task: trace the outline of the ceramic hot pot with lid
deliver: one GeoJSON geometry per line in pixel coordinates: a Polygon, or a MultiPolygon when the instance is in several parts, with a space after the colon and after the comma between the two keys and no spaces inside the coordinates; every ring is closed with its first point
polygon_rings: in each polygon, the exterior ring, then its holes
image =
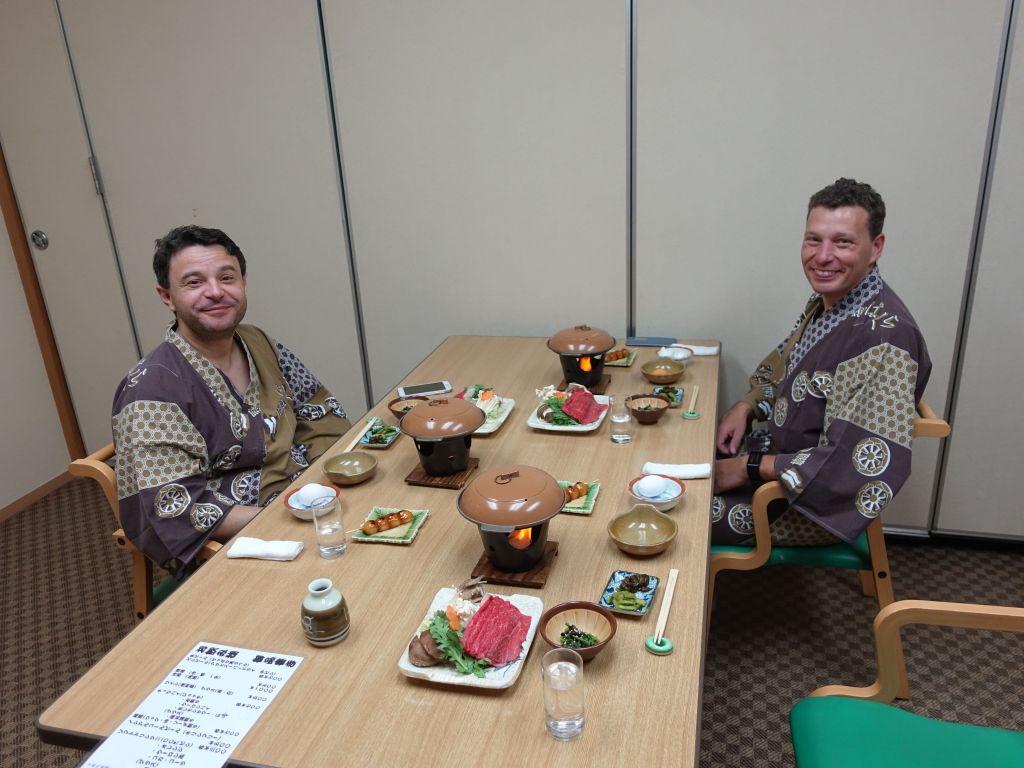
{"type": "Polygon", "coordinates": [[[508,572],[521,572],[530,570],[542,560],[547,540],[548,521],[559,513],[565,502],[565,494],[558,482],[549,474],[539,469],[524,465],[506,465],[488,470],[477,477],[459,493],[457,506],[462,516],[478,525],[487,557],[496,568],[508,572]]]}
{"type": "Polygon", "coordinates": [[[399,425],[403,433],[413,438],[423,467],[427,474],[438,476],[450,475],[465,470],[468,464],[472,433],[484,423],[486,416],[482,410],[467,400],[451,397],[429,399],[416,405],[403,416],[399,425]]]}
{"type": "Polygon", "coordinates": [[[600,382],[605,362],[604,355],[614,347],[615,339],[606,331],[586,325],[579,325],[570,328],[562,329],[549,338],[547,346],[559,355],[566,384],[577,383],[589,388],[600,382]]]}

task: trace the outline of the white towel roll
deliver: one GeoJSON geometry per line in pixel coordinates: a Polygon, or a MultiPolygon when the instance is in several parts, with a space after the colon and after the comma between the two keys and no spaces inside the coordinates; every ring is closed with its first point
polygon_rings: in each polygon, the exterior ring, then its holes
{"type": "Polygon", "coordinates": [[[299,555],[303,548],[303,542],[282,540],[276,541],[268,541],[251,537],[237,537],[226,555],[230,558],[249,558],[284,561],[293,560],[299,555]]]}
{"type": "Polygon", "coordinates": [[[643,474],[660,474],[681,479],[701,479],[710,477],[711,471],[711,466],[709,463],[699,464],[665,464],[652,462],[648,462],[643,465],[642,470],[643,474]]]}

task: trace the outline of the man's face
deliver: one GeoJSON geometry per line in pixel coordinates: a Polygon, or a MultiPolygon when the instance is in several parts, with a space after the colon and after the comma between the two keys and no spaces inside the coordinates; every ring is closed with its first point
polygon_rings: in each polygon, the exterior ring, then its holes
{"type": "Polygon", "coordinates": [[[826,309],[834,305],[861,282],[881,255],[884,244],[884,233],[871,239],[868,228],[868,212],[863,208],[856,206],[833,209],[814,207],[808,214],[801,255],[805,274],[812,288],[823,296],[826,309]]]}
{"type": "Polygon", "coordinates": [[[157,291],[163,303],[175,313],[178,321],[178,332],[190,342],[207,342],[231,337],[246,312],[246,278],[241,273],[238,260],[227,252],[223,246],[197,246],[186,247],[171,257],[169,268],[169,288],[165,289],[158,285],[157,291]]]}

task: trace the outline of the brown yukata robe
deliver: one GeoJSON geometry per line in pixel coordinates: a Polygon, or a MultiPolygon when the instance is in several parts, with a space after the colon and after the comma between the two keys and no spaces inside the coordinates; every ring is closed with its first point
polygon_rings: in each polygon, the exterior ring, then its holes
{"type": "Polygon", "coordinates": [[[165,341],[139,362],[120,384],[114,401],[112,418],[121,522],[127,535],[146,556],[173,573],[183,575],[192,569],[194,557],[230,508],[236,504],[265,506],[350,427],[340,403],[331,395],[293,353],[254,326],[240,325],[236,331],[249,359],[250,385],[244,394],[236,393],[226,376],[183,339],[171,325],[166,332],[165,341]]]}
{"type": "MultiPolygon", "coordinates": [[[[910,474],[912,435],[917,406],[930,374],[931,364],[921,332],[903,302],[881,278],[876,266],[854,290],[826,312],[820,294],[813,294],[791,335],[764,359],[750,379],[751,388],[744,399],[755,408],[755,419],[766,419],[772,440],[776,471],[785,490],[790,509],[781,504],[772,510],[774,541],[798,546],[839,539],[851,543],[894,497],[910,474]]],[[[750,501],[753,490],[747,486],[714,497],[712,508],[712,543],[737,544],[748,541],[753,532],[750,501]]]]}

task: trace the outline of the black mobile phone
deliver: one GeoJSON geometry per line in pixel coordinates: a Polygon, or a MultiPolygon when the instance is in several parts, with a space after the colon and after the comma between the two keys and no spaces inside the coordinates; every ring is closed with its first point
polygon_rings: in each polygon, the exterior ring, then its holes
{"type": "Polygon", "coordinates": [[[626,339],[626,346],[653,346],[657,347],[666,346],[677,343],[678,339],[669,337],[649,336],[631,336],[626,339]]]}

